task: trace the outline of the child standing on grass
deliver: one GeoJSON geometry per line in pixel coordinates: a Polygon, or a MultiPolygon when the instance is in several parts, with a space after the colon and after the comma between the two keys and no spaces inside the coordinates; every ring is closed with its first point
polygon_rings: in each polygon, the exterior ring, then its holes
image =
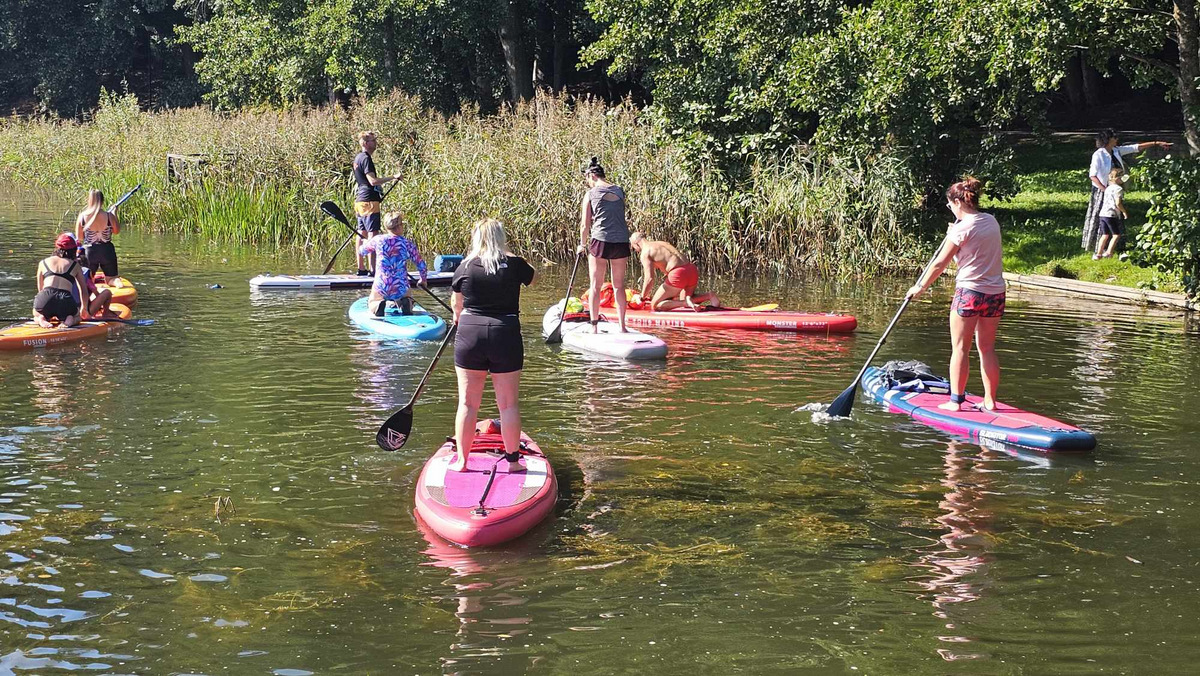
{"type": "Polygon", "coordinates": [[[1097,248],[1092,257],[1095,260],[1112,256],[1118,241],[1124,233],[1124,221],[1129,218],[1123,202],[1123,176],[1121,168],[1114,168],[1110,171],[1108,183],[1104,191],[1100,215],[1099,231],[1101,235],[1097,243],[1097,248]]]}

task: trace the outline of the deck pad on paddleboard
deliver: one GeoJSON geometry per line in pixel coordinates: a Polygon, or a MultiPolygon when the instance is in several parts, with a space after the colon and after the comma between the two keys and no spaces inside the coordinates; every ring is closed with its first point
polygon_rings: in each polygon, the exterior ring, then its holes
{"type": "MultiPolygon", "coordinates": [[[[249,283],[253,290],[326,290],[371,288],[374,277],[342,274],[276,275],[265,273],[252,278],[249,283]]],[[[453,277],[454,272],[429,272],[426,279],[430,286],[449,286],[453,277]]],[[[411,270],[408,274],[411,283],[415,285],[419,280],[419,275],[411,270]]]]}
{"type": "MultiPolygon", "coordinates": [[[[518,537],[540,522],[552,511],[557,495],[557,484],[551,465],[538,446],[525,434],[521,435],[523,449],[516,464],[502,459],[503,443],[500,433],[481,433],[475,438],[465,471],[450,470],[449,465],[457,455],[452,442],[447,442],[427,461],[417,482],[415,500],[417,515],[439,536],[463,546],[490,546],[518,537]]],[[[494,421],[482,421],[478,427],[483,430],[495,425],[494,421]]]]}
{"type": "MultiPolygon", "coordinates": [[[[668,351],[668,346],[664,341],[656,336],[629,328],[628,332],[622,333],[614,322],[602,321],[596,326],[597,331],[593,333],[591,325],[581,317],[573,318],[569,315],[567,321],[562,322],[561,334],[563,345],[576,349],[617,358],[636,360],[666,358],[668,351]]],[[[562,302],[548,309],[543,318],[543,336],[549,336],[559,323],[562,302]]]]}
{"type": "Polygon", "coordinates": [[[891,411],[905,414],[922,423],[951,432],[965,435],[982,442],[989,441],[1049,451],[1090,451],[1096,446],[1095,437],[1087,431],[1047,417],[998,402],[995,411],[982,410],[982,397],[967,395],[967,402],[972,405],[971,409],[958,411],[939,409],[939,405],[949,401],[949,394],[895,389],[885,370],[877,367],[870,367],[864,372],[861,383],[865,392],[876,400],[886,404],[891,411]]]}
{"type": "MultiPolygon", "coordinates": [[[[31,321],[0,329],[0,350],[15,350],[36,349],[105,335],[124,325],[118,322],[94,321],[86,321],[69,328],[56,324],[53,328],[45,329],[31,321]]],[[[131,312],[129,308],[121,304],[113,303],[109,308],[124,320],[130,318],[131,312]]]]}
{"type": "MultiPolygon", "coordinates": [[[[793,312],[776,310],[759,311],[725,308],[707,308],[697,311],[686,308],[665,311],[627,310],[626,319],[627,324],[643,326],[716,329],[770,330],[776,331],[845,333],[854,331],[857,325],[856,319],[853,315],[793,312]]],[[[601,316],[613,322],[618,320],[615,308],[603,307],[600,311],[601,316]]]]}
{"type": "Polygon", "coordinates": [[[393,339],[437,340],[441,338],[447,329],[445,320],[428,312],[418,304],[414,303],[412,315],[404,315],[390,302],[383,317],[377,317],[370,310],[367,296],[353,302],[347,314],[355,325],[375,335],[393,339]]]}

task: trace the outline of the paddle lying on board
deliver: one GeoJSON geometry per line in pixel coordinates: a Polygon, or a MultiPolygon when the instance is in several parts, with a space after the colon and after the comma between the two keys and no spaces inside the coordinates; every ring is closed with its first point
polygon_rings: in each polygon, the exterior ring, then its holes
{"type": "Polygon", "coordinates": [[[126,201],[132,197],[137,192],[141,189],[142,185],[140,182],[132,189],[125,194],[112,205],[107,211],[109,214],[115,214],[116,210],[126,201]]]}
{"type": "Polygon", "coordinates": [[[447,345],[452,341],[456,333],[457,324],[450,328],[434,356],[430,364],[408,403],[391,416],[379,429],[376,436],[376,442],[385,451],[395,451],[404,446],[411,431],[413,422],[413,406],[425,387],[429,378],[447,345]]]}
{"type": "MultiPolygon", "coordinates": [[[[155,324],[157,320],[151,319],[128,319],[113,317],[111,318],[93,318],[82,321],[89,322],[112,322],[136,326],[149,326],[155,324]]],[[[19,318],[0,318],[0,322],[8,322],[13,323],[34,321],[31,317],[21,317],[19,318]]]]}
{"type": "MultiPolygon", "coordinates": [[[[358,235],[358,231],[353,228],[340,208],[334,202],[326,200],[322,202],[319,207],[325,214],[341,223],[351,230],[351,234],[343,244],[338,248],[322,273],[323,274],[328,274],[334,265],[337,258],[340,254],[358,235]]],[[[386,198],[399,182],[395,182],[381,195],[381,201],[386,198]]]]}
{"type": "MultiPolygon", "coordinates": [[[[848,417],[851,412],[860,380],[881,348],[890,333],[911,301],[911,297],[906,296],[903,302],[880,338],[872,352],[850,386],[841,393],[830,405],[826,413],[832,416],[843,417],[848,417]]],[[[936,261],[945,245],[945,239],[943,242],[925,267],[918,280],[922,279],[936,261]]]]}
{"type": "Polygon", "coordinates": [[[577,254],[576,259],[574,263],[566,293],[563,302],[563,307],[558,323],[544,341],[548,344],[556,344],[562,342],[561,328],[566,314],[566,306],[569,300],[574,278],[578,269],[582,254],[577,254]]]}

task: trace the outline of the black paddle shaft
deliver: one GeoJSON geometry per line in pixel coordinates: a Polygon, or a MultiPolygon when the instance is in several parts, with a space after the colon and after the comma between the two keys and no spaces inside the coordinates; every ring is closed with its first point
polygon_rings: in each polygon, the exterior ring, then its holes
{"type": "MultiPolygon", "coordinates": [[[[343,244],[338,248],[328,264],[322,274],[328,274],[333,267],[337,258],[340,254],[359,234],[350,224],[344,213],[336,204],[331,201],[326,201],[321,203],[320,208],[325,214],[338,221],[351,230],[351,234],[343,244]]],[[[396,182],[384,192],[380,200],[385,199],[396,186],[399,182],[396,182]]]]}
{"type": "MultiPolygon", "coordinates": [[[[881,336],[875,347],[850,386],[843,391],[830,405],[826,412],[831,416],[846,417],[850,414],[859,382],[886,341],[890,333],[911,301],[911,297],[907,295],[895,315],[881,336]]],[[[945,245],[946,240],[945,239],[927,264],[918,278],[918,282],[923,279],[936,261],[945,245]]]]}
{"type": "Polygon", "coordinates": [[[119,199],[107,210],[110,214],[115,212],[121,205],[141,189],[142,185],[141,182],[119,199]]]}
{"type": "Polygon", "coordinates": [[[577,253],[569,281],[568,287],[562,303],[562,308],[559,321],[555,328],[546,338],[545,342],[549,344],[561,342],[561,328],[565,317],[567,304],[569,300],[575,276],[582,258],[582,254],[577,253]]]}
{"type": "Polygon", "coordinates": [[[378,430],[376,436],[376,442],[383,450],[394,451],[402,447],[406,442],[412,427],[413,417],[413,406],[425,387],[429,378],[446,347],[454,338],[457,328],[456,323],[450,329],[440,345],[425,373],[409,401],[406,405],[394,413],[378,430]]]}

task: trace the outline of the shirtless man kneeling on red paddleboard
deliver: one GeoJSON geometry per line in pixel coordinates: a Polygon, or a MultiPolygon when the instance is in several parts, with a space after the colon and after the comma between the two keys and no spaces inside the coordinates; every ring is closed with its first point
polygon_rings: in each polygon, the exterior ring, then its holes
{"type": "Polygon", "coordinates": [[[712,306],[719,306],[719,299],[714,293],[708,293],[694,296],[699,277],[697,267],[674,247],[666,242],[647,239],[641,232],[635,232],[630,237],[630,247],[639,254],[644,273],[641,294],[643,299],[648,298],[655,280],[655,269],[663,272],[664,280],[649,301],[649,310],[662,311],[685,307],[699,311],[701,303],[709,302],[712,306]]]}

